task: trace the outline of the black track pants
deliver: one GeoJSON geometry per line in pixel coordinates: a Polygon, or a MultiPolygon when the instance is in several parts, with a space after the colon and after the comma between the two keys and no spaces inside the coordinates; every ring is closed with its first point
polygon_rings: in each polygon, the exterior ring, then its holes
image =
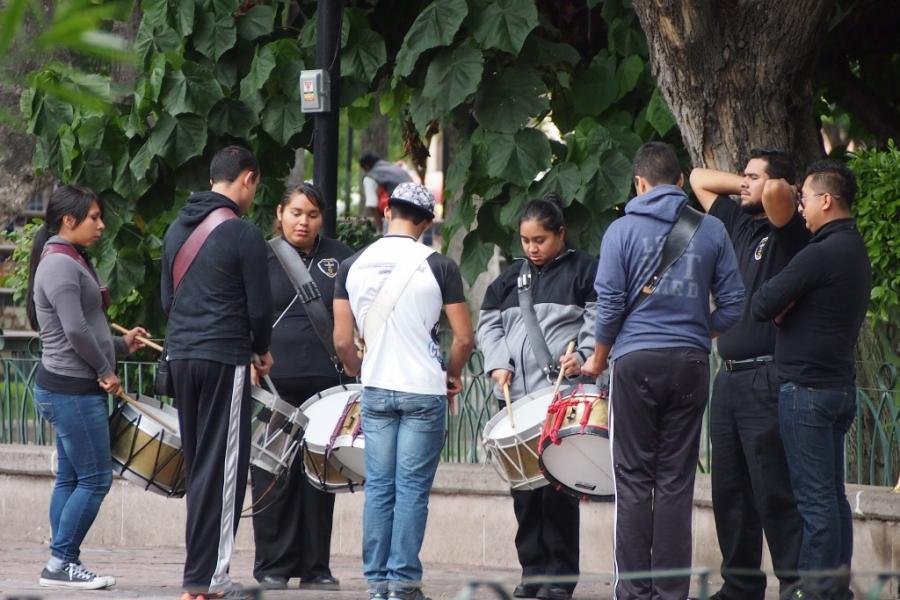
{"type": "Polygon", "coordinates": [[[612,370],[611,405],[611,435],[616,493],[616,520],[614,545],[616,578],[615,598],[622,600],[657,598],[661,600],[685,600],[691,579],[687,576],[632,580],[620,579],[620,575],[641,571],[690,568],[692,553],[692,502],[702,417],[709,393],[709,374],[708,355],[701,350],[685,348],[633,351],[617,359],[612,370]]]}
{"type": "Polygon", "coordinates": [[[187,492],[186,555],[183,579],[184,589],[193,593],[221,591],[230,585],[229,568],[246,487],[249,462],[250,395],[249,366],[226,365],[211,360],[172,360],[170,367],[177,403],[182,444],[187,466],[187,492]]]}

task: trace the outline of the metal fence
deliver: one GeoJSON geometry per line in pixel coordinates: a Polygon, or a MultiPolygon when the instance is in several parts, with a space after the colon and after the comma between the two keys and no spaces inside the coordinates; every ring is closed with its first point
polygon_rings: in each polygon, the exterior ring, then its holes
{"type": "MultiPolygon", "coordinates": [[[[891,365],[883,364],[858,389],[857,417],[847,439],[846,458],[847,482],[893,487],[900,472],[900,393],[897,370],[891,365]]],[[[481,433],[486,423],[496,411],[496,403],[492,395],[490,380],[484,375],[482,355],[476,350],[468,362],[462,376],[463,391],[457,401],[457,412],[448,416],[448,437],[441,457],[445,462],[478,463],[484,461],[484,451],[481,445],[481,433]]],[[[13,355],[0,358],[0,443],[52,444],[51,428],[33,409],[33,387],[38,358],[32,355],[13,355]]],[[[124,387],[130,394],[142,393],[150,395],[156,364],[148,362],[125,362],[120,365],[124,387]]],[[[700,471],[709,472],[709,440],[704,427],[700,467],[700,471]]]]}

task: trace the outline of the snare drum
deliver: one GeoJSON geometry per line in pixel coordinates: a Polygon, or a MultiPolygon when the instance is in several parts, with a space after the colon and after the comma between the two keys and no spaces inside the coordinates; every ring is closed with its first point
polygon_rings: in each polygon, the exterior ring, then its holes
{"type": "Polygon", "coordinates": [[[273,385],[268,382],[274,393],[257,386],[251,386],[251,396],[254,401],[254,409],[252,419],[252,426],[250,464],[259,468],[277,477],[291,465],[299,448],[308,420],[299,408],[287,403],[279,397],[273,385]]]}
{"type": "Polygon", "coordinates": [[[504,408],[490,419],[483,430],[482,438],[485,451],[501,478],[508,483],[513,490],[525,490],[536,489],[549,483],[541,472],[539,464],[539,443],[542,426],[553,397],[553,388],[545,388],[522,398],[511,404],[513,419],[511,423],[508,411],[504,408]]]}
{"type": "Polygon", "coordinates": [[[178,413],[176,409],[145,396],[140,396],[137,402],[138,407],[122,400],[110,417],[110,434],[113,471],[127,480],[155,493],[171,497],[182,497],[186,490],[186,469],[179,433],[178,413]]]}
{"type": "Polygon", "coordinates": [[[557,488],[581,499],[600,500],[612,500],[615,492],[612,474],[612,459],[608,428],[608,389],[588,384],[577,384],[558,396],[548,408],[539,446],[540,467],[545,477],[557,488]]]}
{"type": "MultiPolygon", "coordinates": [[[[302,444],[302,453],[306,475],[312,484],[323,491],[335,493],[356,491],[364,486],[364,464],[358,472],[337,461],[337,455],[343,453],[350,455],[349,451],[340,450],[336,453],[331,451],[333,442],[336,442],[351,411],[347,405],[356,405],[357,416],[359,404],[358,399],[363,387],[357,383],[329,388],[310,398],[301,405],[300,409],[308,421],[302,444]]],[[[348,447],[361,451],[364,442],[362,436],[358,436],[348,447]]]]}

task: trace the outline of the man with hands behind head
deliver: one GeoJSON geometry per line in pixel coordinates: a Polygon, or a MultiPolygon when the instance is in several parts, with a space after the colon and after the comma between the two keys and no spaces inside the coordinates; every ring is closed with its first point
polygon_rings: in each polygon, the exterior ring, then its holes
{"type": "Polygon", "coordinates": [[[712,497],[718,539],[723,558],[722,566],[723,586],[716,596],[720,600],[763,600],[767,580],[761,568],[763,530],[783,594],[795,581],[802,526],[790,484],[778,422],[778,381],[774,365],[775,327],[751,318],[749,297],[767,280],[779,273],[810,237],[796,208],[795,173],[792,157],[781,151],[754,149],[741,175],[701,168],[693,169],[690,178],[692,189],[708,214],[722,221],[730,235],[747,295],[739,322],[717,339],[717,349],[724,362],[715,378],[710,410],[710,434],[712,446],[712,497]],[[729,195],[740,195],[737,203],[729,195]]]}

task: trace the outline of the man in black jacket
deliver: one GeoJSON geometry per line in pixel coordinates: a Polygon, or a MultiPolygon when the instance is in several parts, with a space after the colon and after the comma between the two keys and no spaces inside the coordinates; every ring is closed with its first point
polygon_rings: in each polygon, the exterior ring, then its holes
{"type": "Polygon", "coordinates": [[[163,305],[169,317],[166,349],[177,402],[182,445],[187,467],[187,494],[186,556],[183,580],[184,600],[202,597],[244,598],[242,591],[230,581],[228,571],[247,482],[250,445],[250,383],[247,369],[252,358],[259,374],[266,375],[273,362],[269,353],[271,302],[267,267],[267,246],[260,229],[238,217],[250,207],[260,178],[259,164],[248,150],[233,145],[217,152],[210,165],[211,192],[193,193],[164,237],[161,289],[163,305]],[[197,227],[214,211],[224,207],[235,216],[218,224],[209,234],[179,283],[172,280],[176,255],[197,227]]]}
{"type": "Polygon", "coordinates": [[[799,207],[814,238],[781,272],[763,285],[752,298],[752,315],[760,321],[774,320],[779,326],[776,340],[775,363],[781,383],[779,398],[780,427],[794,492],[803,522],[803,532],[798,564],[803,589],[811,598],[850,599],[849,576],[823,577],[815,572],[850,568],[852,553],[852,516],[845,492],[843,477],[845,437],[856,414],[855,360],[854,351],[868,305],[871,286],[871,267],[864,243],[849,212],[857,189],[853,172],[837,161],[823,160],[808,167],[799,207]]]}

